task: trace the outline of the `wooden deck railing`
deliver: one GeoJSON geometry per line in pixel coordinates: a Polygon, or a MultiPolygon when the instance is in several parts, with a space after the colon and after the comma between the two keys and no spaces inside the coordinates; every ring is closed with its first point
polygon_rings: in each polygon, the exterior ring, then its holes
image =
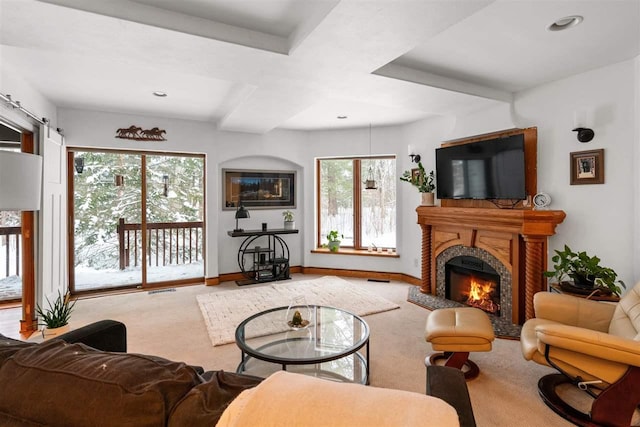
{"type": "MultiPolygon", "coordinates": [[[[200,261],[202,252],[202,238],[203,222],[174,222],[172,223],[147,223],[147,256],[149,266],[164,266],[172,264],[188,264],[200,261]]],[[[134,266],[138,266],[138,255],[141,251],[141,241],[142,225],[138,223],[125,223],[124,218],[120,218],[117,229],[119,240],[119,264],[121,271],[131,265],[132,257],[134,266]]]]}
{"type": "Polygon", "coordinates": [[[21,252],[20,248],[21,238],[21,226],[14,226],[12,227],[0,227],[0,248],[4,248],[2,256],[0,254],[0,260],[3,255],[5,259],[3,263],[5,273],[4,277],[7,277],[11,275],[15,275],[19,276],[21,271],[21,252]],[[11,267],[12,265],[10,257],[12,243],[15,248],[15,263],[13,273],[11,267]]]}

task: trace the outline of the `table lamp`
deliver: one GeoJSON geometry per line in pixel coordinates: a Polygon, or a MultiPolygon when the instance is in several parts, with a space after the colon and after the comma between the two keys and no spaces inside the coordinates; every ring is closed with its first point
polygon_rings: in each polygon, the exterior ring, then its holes
{"type": "Polygon", "coordinates": [[[243,205],[241,203],[238,208],[235,214],[236,223],[236,227],[233,232],[241,232],[245,230],[239,228],[238,224],[238,220],[242,218],[250,218],[249,211],[245,209],[243,205]]]}
{"type": "Polygon", "coordinates": [[[0,211],[34,211],[40,209],[41,200],[42,162],[42,157],[37,155],[12,151],[0,150],[0,211]]]}

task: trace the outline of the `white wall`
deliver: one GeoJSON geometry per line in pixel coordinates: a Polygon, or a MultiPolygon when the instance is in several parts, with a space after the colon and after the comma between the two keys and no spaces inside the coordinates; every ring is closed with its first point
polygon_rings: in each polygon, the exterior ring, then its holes
{"type": "MultiPolygon", "coordinates": [[[[407,248],[398,236],[396,249],[401,258],[357,256],[311,253],[315,246],[315,238],[317,227],[315,220],[315,191],[313,185],[315,181],[315,158],[323,157],[369,155],[369,127],[358,129],[308,132],[308,145],[306,151],[307,159],[305,165],[305,182],[312,184],[306,187],[305,196],[305,210],[308,219],[305,229],[304,265],[307,266],[354,270],[365,270],[387,272],[403,272],[402,260],[414,252],[414,248],[407,248]]],[[[402,170],[403,162],[406,158],[408,166],[408,158],[406,145],[404,141],[402,127],[382,127],[371,129],[371,154],[397,155],[397,165],[398,175],[402,170]]],[[[398,209],[397,214],[398,233],[400,237],[400,227],[404,220],[403,212],[398,209]]],[[[398,195],[403,184],[398,179],[397,185],[398,195]]],[[[398,199],[398,207],[402,206],[398,199]]]]}
{"type": "MultiPolygon", "coordinates": [[[[255,169],[268,170],[295,171],[297,175],[296,190],[296,208],[290,209],[294,214],[297,229],[304,230],[305,219],[304,206],[301,199],[305,188],[302,167],[292,162],[275,157],[259,156],[247,156],[222,162],[218,166],[218,175],[222,178],[222,169],[255,169]]],[[[217,191],[219,217],[218,226],[219,264],[219,274],[230,273],[239,271],[237,257],[238,249],[245,238],[233,238],[228,236],[227,231],[235,229],[236,224],[235,215],[235,210],[222,210],[222,194],[217,191]]],[[[261,229],[261,224],[266,222],[269,229],[284,227],[282,213],[285,208],[269,209],[253,209],[249,207],[250,219],[239,219],[238,226],[243,229],[261,229]]],[[[299,234],[288,234],[278,236],[284,240],[290,251],[290,265],[295,266],[302,265],[302,250],[304,238],[304,233],[300,232],[299,234]]]]}
{"type": "MultiPolygon", "coordinates": [[[[399,212],[398,231],[399,240],[402,244],[405,256],[401,258],[403,272],[414,277],[421,277],[421,229],[417,222],[416,208],[420,205],[420,193],[412,186],[407,183],[401,183],[398,189],[398,207],[399,212]]],[[[435,170],[435,149],[450,135],[456,124],[455,118],[442,118],[433,119],[420,121],[409,125],[404,128],[403,137],[405,143],[404,153],[407,153],[406,145],[411,145],[413,151],[421,156],[421,161],[426,171],[435,170]]],[[[407,155],[400,155],[398,159],[399,172],[416,167],[416,163],[412,163],[407,155]]]]}
{"type": "MultiPolygon", "coordinates": [[[[637,117],[640,103],[640,57],[550,83],[516,94],[511,109],[501,106],[460,117],[431,119],[404,126],[373,128],[371,153],[376,154],[396,154],[398,175],[412,166],[407,155],[407,145],[411,144],[422,157],[426,170],[435,169],[434,150],[444,140],[505,129],[513,124],[520,127],[538,126],[538,190],[548,192],[553,199],[552,208],[564,210],[568,216],[550,242],[551,250],[567,243],[575,250],[585,250],[602,258],[603,264],[616,269],[622,279],[631,284],[640,279],[640,269],[633,262],[640,254],[640,172],[631,166],[640,162],[640,121],[637,117]],[[569,152],[605,148],[605,185],[569,186],[569,152]],[[590,125],[597,134],[589,144],[580,144],[572,130],[576,110],[587,110],[593,121],[590,125]]],[[[220,181],[222,167],[263,167],[299,170],[298,199],[296,222],[301,234],[287,237],[292,249],[292,265],[399,272],[419,277],[420,230],[416,223],[415,209],[419,203],[418,193],[409,184],[398,182],[398,259],[310,253],[315,246],[315,157],[369,154],[369,129],[360,129],[308,132],[290,131],[273,131],[265,135],[222,132],[207,123],[65,109],[58,110],[59,126],[64,127],[68,146],[205,153],[207,157],[207,219],[208,227],[207,278],[235,270],[233,255],[239,243],[225,234],[236,225],[231,212],[221,210],[220,181]],[[168,141],[161,144],[114,139],[116,129],[133,124],[146,128],[157,126],[167,130],[168,141]]],[[[251,218],[242,222],[245,228],[258,228],[261,222],[279,223],[282,211],[254,211],[251,218]]],[[[3,85],[3,93],[11,92],[3,85]]]]}
{"type": "MultiPolygon", "coordinates": [[[[403,272],[401,259],[342,255],[314,254],[316,229],[315,218],[315,158],[330,156],[365,155],[369,153],[369,128],[340,131],[306,132],[296,131],[273,131],[264,135],[240,133],[220,132],[211,124],[197,122],[67,109],[61,109],[58,114],[65,129],[68,147],[95,147],[140,150],[161,150],[173,152],[193,152],[206,154],[207,192],[206,214],[207,224],[207,277],[216,277],[220,274],[238,271],[237,250],[243,239],[229,237],[226,232],[236,227],[233,211],[222,210],[220,189],[223,168],[294,170],[298,172],[297,195],[297,206],[294,211],[299,234],[283,236],[290,249],[291,265],[296,265],[390,272],[403,272]],[[145,128],[158,127],[167,131],[167,142],[147,142],[115,139],[116,129],[133,125],[145,128]]],[[[399,154],[398,169],[406,158],[406,145],[402,142],[402,127],[373,128],[371,150],[374,154],[399,154]],[[396,147],[402,147],[398,153],[396,147]]],[[[274,210],[250,210],[251,218],[242,221],[241,227],[247,229],[259,229],[263,221],[274,227],[282,227],[282,209],[274,210]]],[[[400,241],[397,250],[399,254],[416,252],[413,248],[405,249],[400,241]]]]}
{"type": "MultiPolygon", "coordinates": [[[[633,213],[633,217],[635,220],[633,225],[634,229],[634,241],[633,260],[640,260],[640,168],[634,167],[632,176],[634,188],[632,194],[634,202],[633,213]]],[[[638,117],[640,114],[640,55],[635,60],[635,91],[635,112],[634,116],[636,117],[635,135],[633,147],[633,165],[640,165],[640,118],[638,117]]],[[[634,262],[634,283],[640,280],[640,262],[634,262]]]]}
{"type": "MultiPolygon", "coordinates": [[[[3,64],[0,68],[0,92],[4,95],[10,95],[14,101],[19,101],[23,107],[31,112],[40,118],[46,117],[50,122],[52,128],[55,129],[59,127],[56,108],[54,104],[41,95],[37,90],[29,85],[20,75],[3,64]]],[[[10,107],[6,107],[5,103],[0,101],[0,115],[29,131],[35,130],[33,120],[24,114],[10,107]]]]}
{"type": "MultiPolygon", "coordinates": [[[[429,170],[435,167],[434,151],[443,141],[516,127],[538,127],[538,191],[548,192],[552,198],[551,208],[565,211],[568,217],[557,229],[557,234],[550,239],[550,259],[553,250],[562,248],[565,243],[575,250],[583,250],[602,259],[602,264],[614,268],[629,287],[640,279],[640,268],[633,262],[640,254],[640,172],[632,165],[640,163],[640,120],[637,116],[640,109],[640,58],[590,71],[515,94],[513,106],[501,106],[450,119],[429,119],[405,127],[405,142],[419,148],[425,168],[429,170]],[[605,185],[569,185],[569,152],[605,148],[605,185]],[[592,122],[588,125],[595,130],[595,140],[585,144],[578,142],[574,131],[574,112],[585,109],[592,122]]],[[[411,191],[403,191],[402,212],[405,226],[400,230],[405,247],[420,249],[419,226],[407,226],[415,222],[415,214],[412,210],[411,191]]],[[[403,271],[419,277],[419,269],[415,266],[415,260],[403,259],[403,271]]]]}
{"type": "Polygon", "coordinates": [[[552,197],[552,208],[565,210],[567,217],[550,242],[550,249],[561,249],[565,243],[575,250],[583,250],[600,257],[603,265],[613,268],[627,284],[632,285],[639,277],[634,275],[633,238],[636,225],[634,206],[634,151],[639,142],[637,138],[637,114],[634,89],[638,80],[634,61],[625,61],[544,85],[515,95],[515,112],[521,126],[538,126],[538,190],[546,192],[552,197]],[[569,157],[571,152],[603,148],[605,155],[605,183],[601,185],[570,185],[569,157]],[[580,143],[572,130],[574,126],[574,111],[585,109],[592,122],[587,125],[595,131],[595,138],[589,143],[580,143]]]}

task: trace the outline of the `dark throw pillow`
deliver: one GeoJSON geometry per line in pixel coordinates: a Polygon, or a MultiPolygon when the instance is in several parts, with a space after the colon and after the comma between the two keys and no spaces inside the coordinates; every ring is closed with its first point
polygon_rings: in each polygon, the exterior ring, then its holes
{"type": "Polygon", "coordinates": [[[204,373],[205,382],[193,388],[174,409],[169,418],[168,427],[215,426],[221,415],[227,407],[243,390],[254,387],[262,381],[260,378],[218,371],[204,373]]]}
{"type": "Polygon", "coordinates": [[[133,354],[101,352],[81,344],[68,344],[58,339],[38,345],[24,347],[15,352],[0,365],[0,419],[20,419],[27,425],[31,423],[53,426],[164,426],[174,406],[195,386],[202,382],[195,370],[183,364],[156,357],[133,354]]]}

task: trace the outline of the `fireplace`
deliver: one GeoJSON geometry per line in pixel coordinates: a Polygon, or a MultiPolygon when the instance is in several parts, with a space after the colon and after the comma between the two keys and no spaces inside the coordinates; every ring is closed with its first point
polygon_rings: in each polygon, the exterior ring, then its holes
{"type": "Polygon", "coordinates": [[[485,291],[491,295],[489,299],[483,298],[483,305],[492,307],[479,307],[496,319],[501,319],[516,324],[512,319],[513,311],[513,277],[508,265],[503,262],[484,249],[460,245],[455,245],[441,252],[436,259],[435,265],[436,277],[436,290],[435,295],[441,298],[449,300],[459,305],[477,307],[480,303],[466,303],[471,293],[477,293],[478,289],[471,289],[472,283],[471,279],[475,278],[475,286],[482,285],[486,287],[485,291]],[[453,278],[453,289],[451,284],[453,278]]]}
{"type": "Polygon", "coordinates": [[[547,288],[542,273],[546,270],[547,250],[547,239],[555,233],[555,227],[565,219],[565,212],[552,210],[496,209],[473,207],[443,207],[421,206],[416,209],[422,233],[422,249],[421,292],[445,298],[445,262],[454,257],[464,255],[474,256],[486,262],[500,274],[500,318],[519,325],[529,318],[535,317],[533,307],[533,294],[547,288]]]}
{"type": "Polygon", "coordinates": [[[487,263],[481,259],[471,256],[457,256],[449,260],[445,265],[445,298],[472,307],[478,308],[499,318],[501,314],[500,291],[500,274],[487,263]]]}

